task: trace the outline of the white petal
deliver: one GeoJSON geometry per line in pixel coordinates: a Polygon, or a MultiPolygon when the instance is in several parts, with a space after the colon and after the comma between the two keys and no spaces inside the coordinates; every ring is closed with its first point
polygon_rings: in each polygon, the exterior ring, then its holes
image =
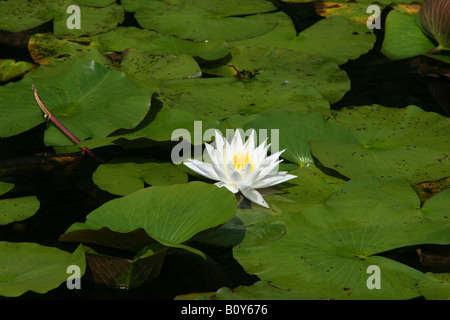
{"type": "Polygon", "coordinates": [[[235,130],[235,134],[231,143],[231,145],[234,150],[232,150],[232,154],[234,154],[238,151],[242,151],[243,149],[243,140],[239,129],[235,130]]]}
{"type": "Polygon", "coordinates": [[[263,198],[259,192],[252,188],[244,188],[246,189],[241,189],[242,194],[248,199],[253,202],[259,205],[264,207],[269,208],[269,207],[267,203],[263,198]]]}
{"type": "Polygon", "coordinates": [[[263,167],[261,167],[261,172],[260,177],[263,178],[268,175],[270,175],[277,174],[278,172],[277,168],[278,166],[283,160],[279,160],[279,161],[274,162],[267,165],[263,167]]]}
{"type": "Polygon", "coordinates": [[[243,147],[245,151],[249,150],[253,150],[255,149],[256,141],[256,131],[253,129],[251,132],[249,137],[243,147]]]}
{"type": "Polygon", "coordinates": [[[220,180],[226,183],[230,182],[230,180],[226,174],[224,172],[222,168],[223,168],[222,166],[220,167],[217,165],[216,164],[212,164],[212,167],[219,178],[218,180],[220,180]]]}
{"type": "Polygon", "coordinates": [[[264,188],[279,184],[286,181],[297,177],[294,175],[285,174],[287,175],[273,175],[267,176],[258,181],[252,185],[252,187],[257,188],[264,188]]]}
{"type": "Polygon", "coordinates": [[[269,163],[277,161],[279,157],[285,150],[286,149],[282,150],[270,155],[270,156],[265,158],[262,163],[264,164],[262,165],[268,165],[269,163]]]}
{"type": "Polygon", "coordinates": [[[229,162],[226,166],[227,170],[227,174],[229,178],[232,182],[236,184],[242,181],[241,175],[236,169],[233,164],[229,162]]]}
{"type": "Polygon", "coordinates": [[[215,184],[215,185],[221,188],[221,187],[225,187],[230,191],[235,194],[236,193],[239,191],[238,187],[235,185],[231,184],[227,184],[221,181],[216,183],[215,184]]]}
{"type": "Polygon", "coordinates": [[[207,178],[215,180],[220,180],[218,176],[215,172],[211,165],[211,164],[206,163],[193,159],[188,159],[184,164],[189,168],[194,171],[207,178]]]}

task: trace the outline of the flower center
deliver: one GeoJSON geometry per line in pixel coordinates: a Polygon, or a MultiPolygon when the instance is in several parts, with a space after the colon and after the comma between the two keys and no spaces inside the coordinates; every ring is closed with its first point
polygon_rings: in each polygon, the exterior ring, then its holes
{"type": "Polygon", "coordinates": [[[233,164],[236,170],[239,172],[249,163],[250,163],[252,171],[252,173],[255,169],[254,163],[252,161],[252,156],[248,154],[250,153],[247,151],[246,153],[242,152],[237,152],[233,157],[233,164]]]}

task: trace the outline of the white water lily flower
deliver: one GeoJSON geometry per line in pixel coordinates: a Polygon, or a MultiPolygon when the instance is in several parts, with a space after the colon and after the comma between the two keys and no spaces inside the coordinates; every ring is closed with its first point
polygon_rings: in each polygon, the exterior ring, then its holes
{"type": "Polygon", "coordinates": [[[286,181],[296,177],[285,172],[278,172],[278,164],[284,160],[279,160],[279,156],[284,150],[275,153],[269,156],[266,155],[270,145],[266,145],[266,140],[256,148],[256,136],[254,129],[245,144],[238,129],[236,131],[230,142],[223,138],[220,132],[216,130],[215,141],[216,146],[215,148],[209,144],[205,143],[208,154],[211,159],[212,163],[206,163],[193,159],[189,159],[184,164],[194,171],[205,177],[218,181],[216,185],[220,187],[225,187],[234,193],[241,192],[244,197],[257,204],[264,207],[269,207],[267,203],[256,189],[269,187],[286,181]]]}

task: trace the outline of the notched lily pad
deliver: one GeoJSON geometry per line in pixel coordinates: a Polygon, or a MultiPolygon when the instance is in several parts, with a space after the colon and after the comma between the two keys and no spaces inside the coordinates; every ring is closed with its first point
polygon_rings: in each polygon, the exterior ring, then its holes
{"type": "Polygon", "coordinates": [[[377,105],[352,107],[342,109],[334,112],[330,122],[349,129],[359,141],[314,141],[309,143],[313,154],[322,164],[337,171],[348,178],[354,178],[364,175],[372,175],[380,177],[399,177],[406,178],[410,183],[415,184],[425,181],[431,181],[450,176],[450,130],[449,119],[433,112],[426,112],[415,106],[410,106],[402,109],[390,108],[377,105]]]}
{"type": "Polygon", "coordinates": [[[158,185],[166,185],[188,183],[188,177],[186,173],[180,170],[174,165],[170,163],[162,163],[147,161],[144,159],[137,159],[132,162],[128,162],[101,164],[93,174],[93,182],[101,189],[114,194],[123,196],[134,192],[144,188],[145,184],[153,186],[158,185]]]}
{"type": "MultiPolygon", "coordinates": [[[[40,207],[40,203],[38,199],[34,196],[29,196],[25,197],[9,198],[0,199],[0,225],[5,225],[15,221],[21,221],[26,219],[30,217],[36,213],[40,207]]],[[[14,184],[4,182],[0,181],[0,196],[7,193],[14,188],[14,184]]]]}
{"type": "MultiPolygon", "coordinates": [[[[118,199],[111,200],[87,215],[85,223],[78,223],[69,228],[61,238],[72,241],[83,240],[84,234],[83,230],[89,233],[88,237],[96,241],[96,230],[106,228],[113,232],[120,233],[128,233],[140,229],[144,229],[148,236],[165,246],[184,249],[202,255],[198,250],[189,247],[183,244],[200,232],[219,226],[231,220],[236,211],[236,198],[231,192],[202,182],[191,182],[191,183],[166,186],[149,187],[118,199]],[[73,232],[78,232],[78,236],[72,237],[73,232]]],[[[114,234],[108,231],[107,235],[113,238],[114,234]]],[[[104,234],[98,235],[104,240],[104,234]]]]}
{"type": "Polygon", "coordinates": [[[8,297],[17,297],[28,291],[44,294],[51,290],[56,288],[62,283],[67,281],[70,275],[68,272],[68,267],[74,265],[78,267],[80,272],[79,277],[83,276],[85,269],[85,254],[81,245],[72,253],[69,253],[56,248],[44,246],[34,243],[26,243],[0,242],[0,295],[8,297]]]}
{"type": "MultiPolygon", "coordinates": [[[[150,106],[151,93],[139,88],[123,73],[110,70],[94,61],[81,61],[73,64],[61,63],[38,68],[27,74],[21,81],[0,87],[0,109],[3,115],[0,120],[0,136],[11,136],[30,129],[44,121],[43,115],[34,98],[31,88],[35,85],[40,96],[48,108],[63,125],[82,141],[88,138],[103,138],[119,128],[134,128],[148,113],[150,106]],[[134,112],[129,112],[130,108],[134,112]]],[[[55,127],[51,126],[46,130],[45,141],[46,145],[61,146],[69,146],[73,144],[70,140],[55,127]]]]}
{"type": "Polygon", "coordinates": [[[136,11],[135,17],[138,22],[143,28],[152,29],[162,34],[173,35],[183,39],[200,40],[236,40],[249,38],[263,34],[273,29],[278,22],[267,15],[262,18],[256,18],[252,15],[276,10],[276,8],[271,2],[263,0],[250,0],[243,2],[236,0],[229,0],[225,3],[219,0],[212,0],[205,2],[201,0],[197,0],[170,2],[158,0],[149,2],[124,1],[122,4],[126,10],[132,11],[136,11]]]}

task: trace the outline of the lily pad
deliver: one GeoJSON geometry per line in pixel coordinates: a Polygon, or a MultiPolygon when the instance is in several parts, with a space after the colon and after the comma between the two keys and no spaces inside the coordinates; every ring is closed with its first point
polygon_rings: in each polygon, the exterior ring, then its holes
{"type": "MultiPolygon", "coordinates": [[[[111,200],[87,215],[85,223],[76,223],[67,230],[63,237],[70,237],[70,233],[75,232],[83,236],[82,231],[90,232],[105,228],[120,234],[143,229],[152,238],[165,246],[185,249],[202,255],[199,251],[183,244],[200,232],[222,225],[232,219],[236,211],[236,198],[231,192],[202,182],[189,182],[191,183],[166,186],[159,186],[149,187],[120,198],[111,200]]],[[[92,235],[92,241],[96,241],[100,244],[108,246],[110,242],[106,243],[101,242],[102,238],[95,239],[92,235]]],[[[75,241],[75,237],[71,237],[70,241],[75,241]]]]}
{"type": "Polygon", "coordinates": [[[276,14],[279,20],[276,28],[264,35],[245,40],[229,42],[232,47],[240,47],[245,46],[265,48],[270,48],[274,47],[288,49],[298,52],[305,52],[312,56],[317,55],[328,61],[332,61],[340,65],[345,63],[350,59],[356,59],[361,55],[367,53],[373,46],[375,42],[375,36],[365,25],[337,16],[332,16],[317,22],[297,35],[295,27],[290,18],[283,14],[276,14]]]}
{"type": "Polygon", "coordinates": [[[253,75],[255,79],[277,81],[287,84],[292,81],[313,87],[326,99],[332,104],[340,100],[350,88],[350,80],[345,71],[341,70],[337,64],[333,62],[325,60],[318,56],[310,56],[309,54],[285,49],[274,48],[270,49],[264,48],[238,47],[231,48],[231,59],[223,63],[219,62],[208,66],[203,65],[202,69],[205,73],[220,76],[233,76],[239,78],[244,78],[253,75]]]}
{"type": "Polygon", "coordinates": [[[0,59],[0,82],[5,82],[10,80],[16,77],[23,75],[27,72],[37,67],[35,64],[24,61],[17,62],[12,59],[0,59]]]}
{"type": "Polygon", "coordinates": [[[33,60],[40,65],[47,65],[54,61],[62,61],[87,52],[94,48],[90,45],[86,45],[86,43],[90,38],[81,37],[76,39],[60,39],[51,33],[38,33],[30,36],[28,44],[28,49],[33,60]]]}
{"type": "Polygon", "coordinates": [[[173,36],[163,35],[151,30],[141,29],[134,27],[119,27],[108,32],[98,35],[93,38],[93,45],[105,52],[112,51],[124,51],[129,48],[133,48],[145,51],[157,55],[162,55],[166,54],[173,55],[186,54],[206,60],[214,60],[222,58],[229,54],[228,44],[222,40],[197,41],[185,40],[173,36]]]}
{"type": "MultiPolygon", "coordinates": [[[[283,214],[278,220],[270,219],[268,224],[283,222],[286,228],[286,234],[278,240],[266,242],[262,245],[254,246],[251,240],[247,247],[245,239],[239,246],[234,248],[234,256],[248,273],[257,275],[261,280],[268,281],[275,286],[285,290],[303,292],[308,289],[310,299],[408,299],[420,296],[416,286],[423,274],[417,270],[382,256],[383,252],[398,248],[425,243],[445,244],[450,242],[450,236],[448,232],[449,222],[441,216],[442,210],[426,202],[422,210],[405,208],[394,204],[389,200],[385,203],[382,198],[377,204],[367,205],[363,207],[354,205],[350,197],[340,199],[334,207],[324,204],[313,206],[301,212],[293,211],[289,214],[283,214]],[[370,275],[366,272],[371,265],[379,266],[381,274],[381,290],[369,289],[366,283],[370,275]]],[[[442,196],[439,202],[448,204],[448,197],[442,196]]],[[[372,188],[371,193],[377,193],[382,189],[372,188]]],[[[389,193],[388,188],[379,195],[389,193]]],[[[390,180],[395,185],[398,181],[390,180]]],[[[353,198],[358,194],[353,192],[353,198]]]]}
{"type": "MultiPolygon", "coordinates": [[[[26,219],[30,217],[36,213],[40,207],[40,203],[38,199],[34,196],[28,196],[26,197],[8,198],[4,199],[0,199],[0,225],[5,225],[15,221],[21,221],[26,219]]],[[[0,196],[7,193],[14,188],[14,184],[4,182],[0,181],[0,196]]]]}
{"type": "Polygon", "coordinates": [[[422,279],[420,279],[418,286],[420,293],[428,300],[450,300],[450,273],[440,273],[436,274],[432,273],[426,273],[422,279]]]}
{"type": "Polygon", "coordinates": [[[271,30],[276,26],[277,21],[266,15],[263,19],[255,19],[253,15],[272,11],[277,9],[271,2],[263,0],[250,0],[243,2],[236,0],[230,0],[225,3],[219,0],[213,0],[206,2],[199,0],[184,0],[175,2],[160,0],[148,2],[128,0],[122,2],[123,7],[129,11],[136,11],[135,17],[138,22],[143,28],[152,29],[162,34],[173,35],[183,39],[200,40],[237,40],[249,38],[263,34],[271,30]]]}
{"type": "Polygon", "coordinates": [[[333,169],[345,176],[352,179],[364,175],[372,175],[380,177],[399,177],[406,178],[410,183],[414,184],[425,181],[433,181],[450,175],[450,130],[449,119],[433,112],[426,112],[415,106],[411,106],[401,109],[389,108],[377,105],[347,108],[334,112],[330,122],[348,128],[358,140],[358,142],[340,141],[311,141],[310,145],[312,153],[325,166],[333,169]]]}
{"type": "Polygon", "coordinates": [[[263,112],[272,112],[280,110],[297,110],[305,112],[321,111],[326,113],[329,109],[329,103],[313,88],[300,83],[300,81],[285,83],[281,81],[266,81],[262,80],[246,81],[229,78],[206,78],[202,79],[163,81],[161,92],[170,108],[187,111],[197,115],[212,119],[224,120],[229,117],[237,114],[246,116],[263,112]]]}
{"type": "Polygon", "coordinates": [[[280,214],[293,211],[300,211],[317,204],[324,203],[331,196],[342,188],[346,181],[340,178],[326,174],[314,164],[310,164],[304,167],[300,167],[288,172],[298,177],[290,180],[287,186],[283,186],[280,194],[270,195],[265,197],[271,209],[273,214],[280,214]]]}
{"type": "MultiPolygon", "coordinates": [[[[135,84],[121,72],[110,70],[94,61],[85,61],[71,64],[62,63],[56,66],[41,67],[29,73],[19,82],[8,84],[0,88],[0,94],[1,98],[0,109],[3,115],[0,121],[0,136],[11,136],[27,130],[43,122],[43,114],[34,99],[31,87],[35,85],[40,96],[50,111],[80,140],[91,138],[105,137],[119,128],[134,128],[146,115],[150,107],[151,94],[142,89],[137,88],[135,84]],[[133,111],[129,113],[131,107],[133,111]]],[[[52,126],[45,132],[45,140],[48,145],[70,145],[74,144],[56,128],[52,126]]]]}
{"type": "Polygon", "coordinates": [[[0,296],[13,297],[17,297],[28,291],[31,291],[42,294],[56,288],[68,279],[70,275],[67,271],[68,267],[72,265],[79,267],[80,273],[80,277],[83,276],[85,269],[85,255],[82,246],[79,246],[73,253],[69,253],[56,248],[44,246],[34,243],[16,243],[4,241],[0,243],[0,296]]]}
{"type": "Polygon", "coordinates": [[[80,6],[80,28],[69,29],[67,26],[68,20],[73,13],[66,13],[67,7],[71,4],[70,2],[67,6],[63,7],[64,11],[53,20],[53,32],[57,37],[64,38],[76,38],[80,36],[89,36],[101,33],[116,28],[118,24],[122,23],[124,19],[124,11],[122,7],[116,3],[106,6],[100,7],[80,6]]]}
{"type": "Polygon", "coordinates": [[[160,163],[134,160],[138,162],[109,163],[100,165],[93,174],[93,182],[101,189],[117,195],[123,196],[134,192],[144,188],[146,184],[154,186],[157,185],[167,185],[183,183],[187,183],[188,177],[186,173],[180,170],[171,163],[160,163]]]}
{"type": "Polygon", "coordinates": [[[60,1],[62,0],[24,0],[9,0],[0,2],[0,10],[3,14],[0,23],[0,30],[14,32],[18,32],[31,29],[49,21],[53,20],[53,33],[59,37],[77,37],[83,35],[92,35],[100,33],[116,27],[118,23],[122,22],[124,18],[124,13],[123,9],[120,5],[113,3],[107,6],[103,6],[104,2],[95,7],[80,5],[80,28],[69,29],[67,26],[67,21],[73,13],[67,13],[67,8],[71,5],[78,5],[74,1],[68,0],[60,1]]]}
{"type": "Polygon", "coordinates": [[[3,30],[11,32],[18,32],[36,27],[52,19],[55,13],[49,12],[48,1],[40,0],[36,1],[32,0],[9,0],[0,2],[0,12],[2,12],[2,16],[0,20],[0,30],[3,30]]]}
{"type": "MultiPolygon", "coordinates": [[[[258,115],[250,122],[245,125],[246,129],[252,128],[256,130],[264,129],[269,130],[278,130],[279,148],[277,149],[282,150],[286,149],[281,155],[281,157],[302,166],[313,163],[313,160],[308,142],[313,141],[323,140],[331,143],[336,140],[341,141],[346,141],[353,144],[357,141],[348,129],[336,125],[327,121],[321,113],[315,113],[307,114],[298,112],[280,111],[269,114],[262,114],[258,115]]],[[[278,141],[268,141],[273,144],[278,141]]],[[[276,152],[277,150],[270,150],[276,152]]]]}
{"type": "Polygon", "coordinates": [[[118,70],[123,72],[129,76],[139,87],[148,88],[154,87],[154,91],[158,90],[161,80],[185,79],[201,77],[202,73],[198,64],[191,56],[185,54],[181,54],[177,56],[170,55],[160,56],[150,54],[140,50],[130,49],[125,52],[124,57],[121,61],[118,70]]]}

